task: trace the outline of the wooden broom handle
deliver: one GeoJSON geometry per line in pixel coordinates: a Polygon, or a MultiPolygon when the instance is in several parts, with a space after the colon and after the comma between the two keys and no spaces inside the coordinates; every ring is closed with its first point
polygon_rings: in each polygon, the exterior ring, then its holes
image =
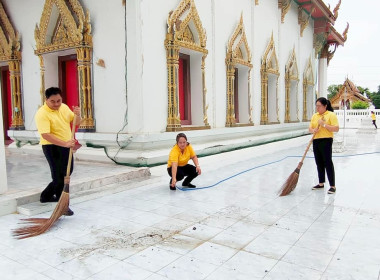
{"type": "MultiPolygon", "coordinates": [[[[308,151],[315,137],[316,133],[313,133],[313,135],[306,149],[300,162],[301,166],[302,165],[308,151]]],[[[319,130],[320,126],[319,124],[317,128],[318,128],[319,130]]],[[[324,120],[324,118],[322,115],[322,120],[324,120]]]]}
{"type": "MultiPolygon", "coordinates": [[[[69,158],[68,160],[66,176],[68,177],[70,176],[71,164],[72,160],[72,156],[73,152],[71,147],[69,153],[69,158]]],[[[74,138],[76,125],[76,118],[77,118],[76,114],[74,114],[73,123],[72,121],[71,136],[71,140],[75,139],[74,138]]]]}

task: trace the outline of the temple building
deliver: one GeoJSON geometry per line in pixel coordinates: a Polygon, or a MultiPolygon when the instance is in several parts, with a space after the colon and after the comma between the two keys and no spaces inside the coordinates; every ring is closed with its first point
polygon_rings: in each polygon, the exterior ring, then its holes
{"type": "Polygon", "coordinates": [[[367,103],[371,103],[371,100],[366,97],[360,93],[360,92],[353,82],[347,78],[343,84],[339,89],[338,93],[332,98],[330,100],[331,104],[334,109],[338,109],[343,110],[345,105],[347,109],[351,109],[351,106],[353,102],[358,101],[362,101],[367,103]]]}
{"type": "Polygon", "coordinates": [[[81,107],[82,122],[75,137],[83,146],[75,155],[80,159],[100,159],[107,156],[117,162],[138,166],[152,165],[164,162],[178,132],[185,132],[200,154],[205,155],[306,134],[308,123],[314,111],[314,104],[317,96],[327,96],[327,66],[338,47],[343,46],[347,38],[348,27],[340,34],[334,27],[341,2],[332,10],[321,0],[167,0],[163,1],[151,0],[140,1],[134,0],[0,0],[0,56],[2,115],[5,140],[13,139],[10,148],[38,143],[39,137],[34,120],[35,113],[44,102],[44,90],[53,85],[63,89],[63,101],[70,106],[77,105],[81,107]],[[152,155],[159,150],[167,151],[157,156],[152,155]]]}

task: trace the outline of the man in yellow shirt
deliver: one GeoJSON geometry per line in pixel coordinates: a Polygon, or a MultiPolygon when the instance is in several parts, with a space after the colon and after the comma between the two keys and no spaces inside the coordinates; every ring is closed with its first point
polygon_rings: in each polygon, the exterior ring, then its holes
{"type": "MultiPolygon", "coordinates": [[[[62,103],[62,93],[60,89],[56,87],[51,87],[46,90],[45,93],[46,100],[44,104],[37,112],[35,118],[37,128],[40,135],[40,144],[42,145],[42,149],[50,167],[52,180],[42,192],[40,198],[41,203],[58,201],[61,195],[64,185],[64,178],[66,174],[67,167],[70,148],[74,148],[75,144],[75,140],[71,140],[71,131],[70,124],[73,120],[75,114],[77,116],[75,125],[79,125],[81,120],[79,107],[74,107],[72,112],[67,105],[62,103]]],[[[68,209],[67,215],[73,215],[72,209],[68,209]]],[[[73,170],[73,162],[72,160],[71,171],[73,170]]]]}

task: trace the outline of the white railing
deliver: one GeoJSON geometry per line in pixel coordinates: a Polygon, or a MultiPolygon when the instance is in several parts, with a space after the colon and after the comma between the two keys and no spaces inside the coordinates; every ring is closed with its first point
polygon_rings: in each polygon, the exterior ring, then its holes
{"type": "Polygon", "coordinates": [[[362,109],[358,110],[354,109],[351,109],[347,110],[334,110],[334,113],[337,115],[340,127],[341,128],[359,128],[363,120],[367,119],[371,119],[371,111],[374,111],[378,120],[380,120],[380,109],[362,109]]]}

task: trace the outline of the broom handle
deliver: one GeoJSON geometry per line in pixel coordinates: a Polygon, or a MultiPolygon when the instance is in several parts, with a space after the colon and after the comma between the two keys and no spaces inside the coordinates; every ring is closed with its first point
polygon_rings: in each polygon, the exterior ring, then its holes
{"type": "MultiPolygon", "coordinates": [[[[300,162],[302,166],[302,164],[310,147],[315,137],[316,133],[313,133],[313,135],[310,141],[309,142],[309,143],[306,149],[300,162]]],[[[317,128],[318,128],[319,130],[320,126],[319,124],[317,128]]],[[[322,119],[324,119],[323,117],[322,119]]]]}
{"type": "MultiPolygon", "coordinates": [[[[71,164],[72,160],[72,156],[73,152],[71,147],[70,149],[69,153],[69,157],[67,167],[66,177],[68,177],[70,176],[71,164]]],[[[76,119],[77,117],[75,113],[72,124],[71,135],[71,140],[75,139],[74,138],[75,131],[76,125],[76,119]]]]}

